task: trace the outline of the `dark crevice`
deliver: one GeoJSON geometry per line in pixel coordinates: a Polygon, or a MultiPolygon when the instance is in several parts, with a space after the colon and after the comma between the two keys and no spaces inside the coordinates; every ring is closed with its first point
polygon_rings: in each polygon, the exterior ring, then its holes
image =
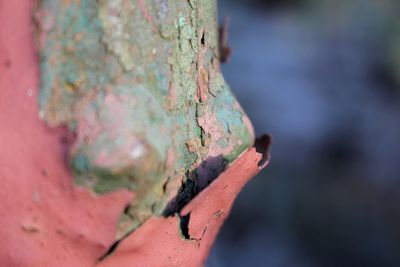
{"type": "Polygon", "coordinates": [[[210,157],[205,160],[200,164],[198,168],[191,172],[186,173],[186,180],[182,182],[180,189],[178,191],[177,196],[168,203],[162,215],[165,217],[168,217],[177,215],[180,220],[180,226],[181,232],[185,239],[190,240],[189,228],[190,214],[184,215],[182,216],[180,213],[183,208],[197,195],[205,188],[223,172],[227,164],[225,160],[222,155],[215,157],[210,157]]]}
{"type": "Polygon", "coordinates": [[[201,42],[202,46],[205,46],[205,31],[202,31],[201,42]]]}
{"type": "Polygon", "coordinates": [[[272,138],[270,135],[266,134],[258,138],[257,139],[254,146],[255,147],[257,152],[263,155],[262,156],[262,157],[258,164],[258,165],[260,168],[264,167],[268,163],[270,159],[269,148],[271,144],[272,140],[272,138]]]}
{"type": "Polygon", "coordinates": [[[115,241],[110,247],[108,251],[99,258],[98,261],[99,262],[103,260],[115,251],[119,244],[123,239],[118,239],[120,240],[115,241]]]}
{"type": "Polygon", "coordinates": [[[206,138],[207,136],[204,130],[200,124],[199,123],[197,119],[198,118],[200,117],[200,105],[198,104],[196,104],[196,118],[197,124],[200,130],[199,136],[201,145],[202,146],[204,147],[205,145],[206,138]]]}
{"type": "Polygon", "coordinates": [[[182,32],[181,27],[178,27],[178,32],[177,39],[178,43],[179,51],[183,52],[182,44],[181,39],[182,32]]]}
{"type": "Polygon", "coordinates": [[[205,145],[206,135],[202,127],[200,127],[200,138],[201,146],[204,147],[205,145]]]}
{"type": "Polygon", "coordinates": [[[188,174],[186,180],[187,181],[182,182],[182,184],[178,191],[177,196],[168,203],[166,208],[165,209],[162,214],[165,217],[174,216],[177,212],[179,215],[179,213],[186,204],[190,202],[190,200],[194,198],[194,196],[198,194],[198,190],[195,183],[192,179],[188,178],[188,174]]]}
{"type": "Polygon", "coordinates": [[[123,214],[133,220],[135,219],[133,215],[130,213],[130,208],[131,210],[132,206],[131,204],[128,204],[124,210],[123,214]]]}
{"type": "Polygon", "coordinates": [[[130,215],[129,214],[130,205],[127,205],[125,208],[123,213],[126,215],[130,215]]]}
{"type": "Polygon", "coordinates": [[[188,215],[183,216],[179,216],[180,220],[180,226],[181,232],[185,239],[191,239],[189,232],[189,225],[190,217],[190,213],[186,214],[188,215]]]}
{"type": "Polygon", "coordinates": [[[98,258],[97,262],[101,262],[102,261],[113,253],[117,248],[121,242],[131,234],[135,230],[131,230],[123,236],[114,242],[110,247],[102,256],[98,258]]]}
{"type": "MultiPolygon", "coordinates": [[[[186,173],[186,178],[179,189],[177,194],[167,205],[162,214],[163,217],[178,216],[179,218],[179,225],[182,236],[187,240],[195,240],[200,246],[200,242],[206,231],[207,227],[204,230],[200,239],[192,238],[189,231],[190,213],[183,215],[180,214],[183,208],[213,181],[224,171],[227,165],[227,161],[223,157],[223,155],[219,155],[215,157],[210,157],[203,161],[195,170],[186,173]]],[[[256,151],[262,154],[262,158],[258,164],[261,167],[265,166],[268,162],[270,158],[269,152],[269,147],[271,143],[271,135],[264,135],[256,140],[255,145],[256,151]]],[[[120,243],[135,230],[133,230],[112,244],[106,253],[99,258],[98,262],[102,261],[114,252],[120,243]]],[[[127,205],[123,213],[129,216],[129,211],[130,205],[127,205]]],[[[214,216],[219,216],[224,211],[218,211],[214,216]]],[[[164,184],[164,191],[166,188],[166,184],[164,184]]]]}
{"type": "MultiPolygon", "coordinates": [[[[102,256],[98,258],[97,262],[101,262],[102,261],[109,256],[116,250],[120,243],[122,241],[131,234],[134,230],[130,231],[120,238],[113,243],[109,248],[102,256]]],[[[125,208],[123,212],[123,214],[133,219],[132,215],[129,212],[129,208],[130,210],[131,206],[129,203],[125,208]]]]}
{"type": "MultiPolygon", "coordinates": [[[[169,202],[162,214],[163,217],[168,217],[177,215],[180,220],[179,226],[183,237],[187,240],[192,240],[189,233],[189,229],[190,213],[181,217],[180,213],[184,206],[190,202],[193,198],[218,177],[221,172],[225,169],[226,163],[222,155],[215,157],[209,157],[200,164],[198,168],[191,172],[186,172],[186,179],[180,188],[176,197],[169,202]]],[[[133,232],[132,231],[113,243],[105,254],[104,254],[97,260],[100,262],[113,253],[117,248],[121,241],[133,232]]],[[[124,210],[124,214],[130,217],[129,211],[130,205],[127,205],[124,210]]],[[[166,189],[166,183],[162,188],[166,189]]]]}
{"type": "Polygon", "coordinates": [[[166,193],[168,184],[170,180],[171,177],[168,177],[166,181],[164,182],[163,187],[163,193],[166,193]]]}

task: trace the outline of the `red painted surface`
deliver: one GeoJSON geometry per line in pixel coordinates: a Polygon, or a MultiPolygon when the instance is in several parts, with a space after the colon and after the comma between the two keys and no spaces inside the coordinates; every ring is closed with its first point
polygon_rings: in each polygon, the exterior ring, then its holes
{"type": "Polygon", "coordinates": [[[114,240],[117,221],[124,207],[133,197],[128,191],[122,191],[100,197],[72,185],[72,178],[67,166],[65,159],[68,144],[64,140],[67,134],[61,129],[49,129],[38,117],[37,101],[38,87],[38,60],[33,47],[31,16],[32,0],[0,0],[0,184],[0,266],[15,267],[55,267],[82,267],[98,265],[102,267],[125,266],[201,266],[223,222],[229,213],[233,200],[247,181],[259,171],[258,163],[262,155],[256,152],[254,148],[244,154],[216,180],[183,209],[184,214],[191,212],[189,232],[193,240],[183,240],[179,233],[179,223],[177,217],[163,218],[152,218],[122,242],[114,253],[101,262],[96,264],[97,259],[106,252],[114,240]]]}
{"type": "Polygon", "coordinates": [[[0,0],[0,154],[0,266],[9,267],[17,266],[34,267],[93,266],[97,258],[103,254],[114,240],[115,228],[119,215],[132,196],[127,192],[120,192],[101,197],[97,197],[87,191],[73,187],[71,176],[65,163],[66,144],[62,143],[65,133],[61,130],[51,130],[38,117],[37,103],[38,85],[38,71],[37,58],[33,46],[30,9],[33,2],[20,0],[0,0]]]}
{"type": "Polygon", "coordinates": [[[182,216],[190,212],[189,233],[193,240],[183,240],[178,233],[178,220],[176,217],[164,218],[152,218],[121,243],[121,244],[111,256],[99,265],[99,267],[136,267],[143,266],[156,267],[185,266],[201,267],[208,254],[209,250],[215,239],[224,221],[229,214],[234,200],[247,181],[253,177],[260,169],[258,165],[262,155],[256,152],[255,147],[243,154],[237,161],[236,161],[210,185],[196,196],[182,211],[182,216]]]}

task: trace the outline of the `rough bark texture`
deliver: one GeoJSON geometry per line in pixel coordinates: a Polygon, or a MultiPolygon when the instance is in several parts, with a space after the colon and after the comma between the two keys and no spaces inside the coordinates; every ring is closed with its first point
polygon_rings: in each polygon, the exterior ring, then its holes
{"type": "MultiPolygon", "coordinates": [[[[72,149],[70,130],[74,123],[80,124],[80,120],[90,122],[91,106],[106,108],[108,101],[123,106],[128,92],[115,93],[113,88],[110,93],[107,88],[91,89],[79,99],[93,103],[81,110],[74,104],[73,110],[64,109],[69,95],[59,98],[60,106],[43,112],[43,103],[55,104],[49,100],[41,103],[43,117],[49,122],[48,114],[89,116],[64,119],[68,127],[51,129],[39,117],[37,98],[39,94],[40,75],[39,60],[33,45],[32,9],[33,1],[26,0],[0,1],[0,178],[2,185],[0,192],[0,260],[1,266],[14,267],[33,267],[56,266],[60,267],[115,266],[201,266],[218,231],[227,215],[235,197],[247,180],[257,173],[268,161],[269,138],[265,137],[257,148],[246,149],[242,156],[228,166],[220,176],[200,193],[196,190],[189,192],[190,197],[186,199],[182,187],[175,199],[180,205],[177,216],[160,217],[154,212],[141,226],[115,246],[117,225],[121,226],[121,215],[126,207],[135,203],[139,194],[134,195],[131,188],[114,188],[115,192],[97,195],[89,188],[77,187],[73,182],[74,175],[68,163],[71,150],[75,156],[91,147],[81,144],[82,132],[77,132],[78,138],[72,149]],[[75,107],[82,112],[76,113],[75,107]]],[[[224,103],[202,104],[201,99],[195,97],[197,105],[202,107],[203,115],[193,117],[193,126],[205,114],[216,115],[208,108],[224,107],[224,103]]],[[[101,130],[110,135],[108,125],[101,125],[102,120],[96,119],[96,123],[102,126],[101,130]]],[[[210,171],[206,164],[195,167],[199,173],[210,171]]],[[[195,126],[206,133],[208,128],[204,125],[219,127],[217,123],[195,126]]],[[[206,99],[218,99],[218,94],[213,97],[207,84],[206,99]]],[[[55,71],[68,65],[57,61],[53,67],[55,71]]],[[[229,163],[229,156],[237,153],[231,151],[227,154],[218,150],[229,163]]],[[[206,145],[207,153],[216,153],[211,144],[206,145]]],[[[60,94],[66,94],[66,87],[59,87],[60,94]]],[[[61,1],[67,6],[75,1],[61,1]]],[[[193,1],[188,6],[182,2],[183,7],[192,8],[193,1]]],[[[95,134],[93,142],[101,142],[95,134]]],[[[196,150],[196,157],[202,157],[200,152],[196,150]]],[[[59,78],[64,77],[61,73],[54,75],[59,78]]],[[[183,151],[176,153],[181,158],[183,151]]],[[[181,130],[184,126],[174,125],[181,130]]],[[[192,162],[202,162],[197,158],[192,162]]],[[[234,101],[232,107],[238,108],[234,101]]],[[[216,70],[214,75],[221,75],[216,70]]],[[[89,125],[87,131],[93,130],[89,125]]],[[[182,149],[187,146],[180,144],[182,149]]],[[[48,61],[42,61],[42,66],[48,61]]],[[[127,228],[132,229],[132,224],[127,228]]]]}
{"type": "Polygon", "coordinates": [[[181,184],[190,181],[181,192],[187,195],[180,198],[189,198],[202,189],[247,148],[252,146],[254,141],[252,126],[225,82],[219,68],[219,55],[215,0],[41,0],[36,8],[37,42],[40,49],[41,69],[40,116],[51,126],[67,125],[69,130],[75,133],[76,139],[70,153],[70,162],[74,172],[75,182],[91,189],[97,193],[111,192],[123,187],[135,193],[136,199],[125,211],[120,223],[120,237],[134,229],[150,216],[176,212],[180,207],[165,209],[168,203],[176,195],[181,184]]]}

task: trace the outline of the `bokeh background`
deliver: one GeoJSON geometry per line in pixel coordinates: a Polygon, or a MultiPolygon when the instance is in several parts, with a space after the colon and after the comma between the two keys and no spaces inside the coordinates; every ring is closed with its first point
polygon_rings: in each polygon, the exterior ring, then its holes
{"type": "Polygon", "coordinates": [[[233,50],[233,56],[228,64],[222,65],[225,77],[254,124],[257,134],[268,133],[273,134],[272,159],[270,166],[250,182],[236,202],[232,214],[220,234],[207,263],[207,267],[238,266],[264,267],[364,266],[400,266],[400,1],[396,0],[219,0],[219,17],[222,22],[225,16],[230,16],[229,43],[233,50]]]}

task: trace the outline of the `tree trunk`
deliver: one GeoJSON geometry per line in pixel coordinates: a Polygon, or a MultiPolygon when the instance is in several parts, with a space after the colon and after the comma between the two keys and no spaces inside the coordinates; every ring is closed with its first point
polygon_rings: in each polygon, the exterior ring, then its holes
{"type": "MultiPolygon", "coordinates": [[[[2,202],[0,235],[4,242],[0,250],[0,261],[8,266],[155,266],[198,266],[202,264],[219,229],[229,212],[233,200],[245,183],[262,167],[261,160],[268,162],[268,152],[264,151],[265,158],[253,148],[254,137],[251,124],[223,79],[219,67],[219,51],[215,1],[207,0],[43,0],[34,5],[28,0],[2,1],[0,8],[0,58],[3,63],[0,67],[0,142],[3,148],[0,152],[0,176],[6,186],[0,195],[2,202]],[[32,37],[32,24],[36,28],[32,37]]],[[[266,136],[259,147],[266,149],[270,140],[266,136]]]]}

